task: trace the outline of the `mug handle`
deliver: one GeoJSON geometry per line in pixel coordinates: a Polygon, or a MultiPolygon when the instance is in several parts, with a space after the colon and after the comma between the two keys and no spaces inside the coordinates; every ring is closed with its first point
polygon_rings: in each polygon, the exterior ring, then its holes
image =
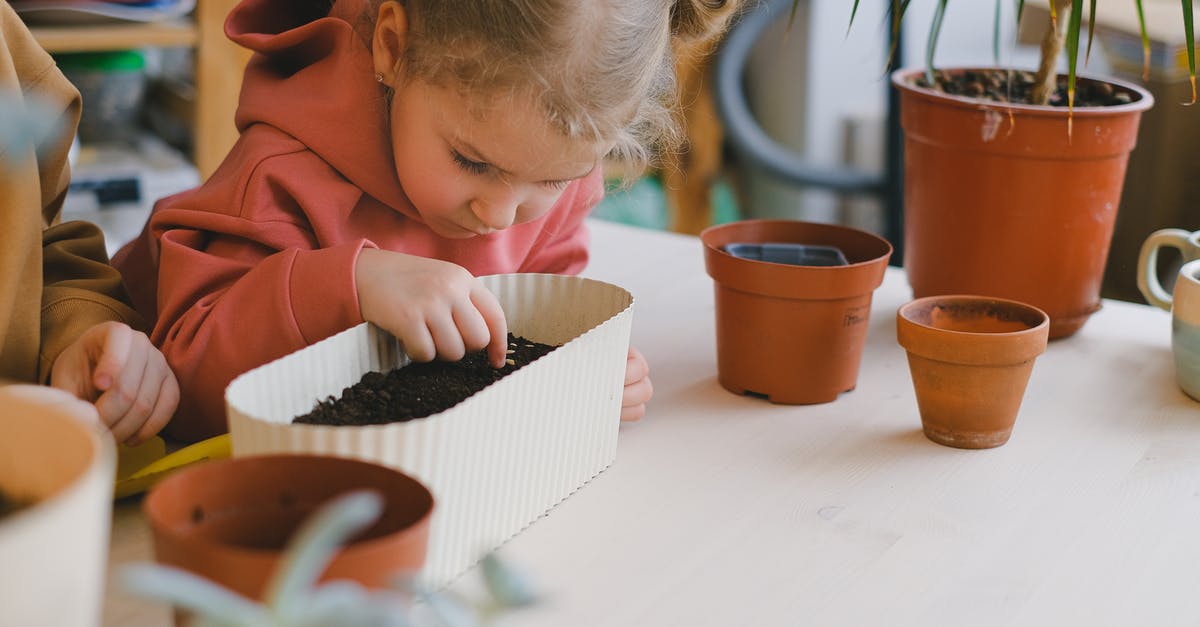
{"type": "Polygon", "coordinates": [[[1144,241],[1139,254],[1137,274],[1137,284],[1140,291],[1149,303],[1163,309],[1170,311],[1173,300],[1172,295],[1164,289],[1158,279],[1157,272],[1157,260],[1158,252],[1161,247],[1169,247],[1174,248],[1184,253],[1189,245],[1190,232],[1181,229],[1171,228],[1155,231],[1144,241]]]}

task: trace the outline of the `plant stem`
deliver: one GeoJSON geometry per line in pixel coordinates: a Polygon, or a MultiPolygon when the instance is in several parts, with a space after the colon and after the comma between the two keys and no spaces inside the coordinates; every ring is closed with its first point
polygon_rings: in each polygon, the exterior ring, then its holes
{"type": "Polygon", "coordinates": [[[1063,47],[1065,30],[1067,24],[1066,13],[1069,9],[1072,0],[1051,0],[1055,5],[1057,13],[1057,19],[1047,31],[1041,43],[1041,55],[1039,68],[1037,72],[1031,98],[1032,104],[1043,105],[1048,104],[1051,96],[1055,93],[1057,86],[1057,63],[1063,47]]]}

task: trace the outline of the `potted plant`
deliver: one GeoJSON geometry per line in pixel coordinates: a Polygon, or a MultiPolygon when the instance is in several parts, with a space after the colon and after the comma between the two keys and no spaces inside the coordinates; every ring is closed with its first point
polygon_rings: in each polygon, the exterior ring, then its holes
{"type": "Polygon", "coordinates": [[[354,540],[319,564],[312,577],[350,580],[369,588],[386,588],[398,573],[416,573],[425,561],[434,496],[419,481],[392,468],[347,458],[312,455],[263,455],[191,465],[155,485],[142,505],[153,534],[156,561],[205,577],[248,599],[260,599],[281,593],[267,586],[273,572],[286,562],[285,547],[304,534],[298,530],[313,513],[345,493],[356,490],[370,490],[383,496],[379,505],[372,507],[354,540]]]}
{"type": "MultiPolygon", "coordinates": [[[[1042,59],[1037,73],[997,68],[934,69],[932,61],[947,0],[939,0],[928,42],[924,70],[898,70],[891,79],[901,94],[901,118],[905,133],[905,266],[915,297],[952,293],[983,294],[1031,303],[1050,314],[1050,338],[1071,336],[1100,305],[1100,289],[1129,154],[1135,144],[1140,114],[1154,103],[1148,91],[1126,82],[1077,78],[1084,0],[1049,0],[1052,25],[1042,45],[1042,59]],[[1058,76],[1055,67],[1064,48],[1068,59],[1068,74],[1058,76]]],[[[898,31],[908,0],[892,0],[892,28],[898,31]]],[[[1193,43],[1191,0],[1182,0],[1185,35],[1193,43]]],[[[1195,99],[1194,43],[1188,50],[1195,99]]],[[[1082,40],[1091,41],[1091,29],[1082,40]]]]}
{"type": "Polygon", "coordinates": [[[478,601],[461,598],[448,592],[429,590],[402,572],[380,573],[386,584],[372,589],[355,580],[322,581],[356,534],[365,533],[371,523],[387,517],[385,500],[378,492],[357,489],[334,498],[309,515],[289,541],[278,568],[262,579],[263,598],[248,596],[220,580],[215,580],[169,565],[136,564],[122,568],[119,579],[126,590],[145,598],[170,603],[178,608],[177,624],[187,623],[185,616],[196,619],[192,625],[221,625],[227,627],[295,627],[336,624],[345,627],[408,627],[427,624],[477,626],[499,611],[532,603],[536,598],[526,579],[491,553],[481,561],[481,572],[488,598],[478,601]]]}

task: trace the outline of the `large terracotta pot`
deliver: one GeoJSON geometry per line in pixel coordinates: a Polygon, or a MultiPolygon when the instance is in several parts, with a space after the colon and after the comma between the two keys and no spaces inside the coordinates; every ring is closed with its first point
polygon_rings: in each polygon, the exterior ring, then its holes
{"type": "Polygon", "coordinates": [[[807,404],[829,402],[855,387],[867,332],[873,290],[880,286],[892,248],[886,240],[873,234],[841,226],[785,220],[749,220],[710,227],[702,232],[706,267],[715,289],[718,381],[734,394],[758,394],[777,404],[807,404]],[[782,264],[737,257],[723,249],[729,243],[786,243],[838,247],[849,263],[841,266],[806,266],[782,264]]]}
{"type": "Polygon", "coordinates": [[[1153,105],[1153,97],[1139,86],[1107,80],[1116,90],[1128,92],[1134,100],[1126,105],[1074,109],[1073,131],[1069,134],[1066,107],[1007,105],[941,93],[912,83],[922,70],[908,69],[895,72],[891,79],[901,93],[901,118],[905,134],[905,267],[915,298],[938,294],[980,294],[1017,300],[1037,306],[1051,316],[1050,338],[1066,337],[1077,331],[1100,306],[1100,289],[1130,152],[1135,145],[1141,113],[1153,105]]]}
{"type": "Polygon", "coordinates": [[[0,624],[18,626],[92,627],[100,623],[111,514],[116,449],[109,434],[89,407],[56,390],[16,386],[0,390],[0,490],[8,499],[25,503],[25,507],[0,518],[0,624]]]}
{"type": "Polygon", "coordinates": [[[424,564],[433,497],[421,483],[397,470],[359,460],[311,455],[267,455],[211,462],[189,467],[156,484],[142,505],[153,532],[156,561],[198,574],[247,597],[261,600],[289,538],[315,510],[335,497],[355,489],[376,489],[384,498],[384,510],[378,521],[337,553],[320,580],[349,579],[371,588],[387,588],[397,574],[417,571],[424,564]]]}
{"type": "Polygon", "coordinates": [[[1039,309],[1016,301],[976,296],[948,295],[917,299],[901,307],[897,313],[897,340],[906,350],[924,432],[931,441],[952,447],[974,449],[1001,446],[1010,437],[1035,359],[1046,347],[1049,325],[1049,317],[1039,309]]]}

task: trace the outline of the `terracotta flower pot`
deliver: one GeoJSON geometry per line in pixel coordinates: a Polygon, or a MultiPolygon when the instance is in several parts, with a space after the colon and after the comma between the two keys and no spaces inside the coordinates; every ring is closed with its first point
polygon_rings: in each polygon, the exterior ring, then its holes
{"type": "Polygon", "coordinates": [[[1143,88],[1123,82],[1105,80],[1116,90],[1128,93],[1134,101],[1127,105],[1074,108],[1072,133],[1068,133],[1067,107],[1007,105],[937,92],[912,83],[922,70],[908,69],[893,73],[892,82],[901,91],[901,117],[905,135],[905,267],[915,298],[938,294],[981,294],[1026,302],[1047,311],[1051,319],[1050,338],[1071,336],[1100,305],[1100,289],[1125,176],[1128,155],[1135,145],[1141,113],[1153,105],[1153,97],[1143,88]]]}
{"type": "Polygon", "coordinates": [[[952,447],[974,449],[1000,446],[1009,439],[1035,359],[1046,349],[1050,318],[1042,311],[1025,303],[988,297],[951,295],[917,299],[901,307],[897,313],[897,336],[899,344],[906,349],[924,432],[932,441],[952,447]]]}
{"type": "Polygon", "coordinates": [[[784,220],[750,220],[710,227],[702,232],[707,272],[713,278],[715,291],[718,378],[721,385],[736,394],[753,393],[776,403],[805,404],[829,402],[855,387],[866,336],[873,292],[881,283],[892,248],[886,240],[866,232],[840,226],[784,220]],[[839,247],[849,265],[829,266],[796,266],[737,257],[724,251],[725,244],[772,242],[839,247]]]}
{"type": "MultiPolygon", "coordinates": [[[[12,388],[0,392],[0,493],[25,506],[0,518],[0,624],[13,625],[95,626],[100,622],[112,505],[115,449],[108,431],[96,420],[85,420],[69,405],[82,402],[66,398],[67,404],[21,397],[12,388]]],[[[35,389],[34,396],[48,398],[35,389]]]]}
{"type": "Polygon", "coordinates": [[[156,484],[142,505],[153,532],[156,561],[196,573],[245,596],[260,600],[290,537],[317,508],[334,497],[355,489],[375,489],[384,497],[385,507],[378,521],[339,551],[320,580],[349,579],[371,588],[386,588],[397,574],[416,571],[424,564],[433,496],[420,482],[396,470],[362,461],[325,456],[275,455],[246,457],[191,466],[156,484]]]}

